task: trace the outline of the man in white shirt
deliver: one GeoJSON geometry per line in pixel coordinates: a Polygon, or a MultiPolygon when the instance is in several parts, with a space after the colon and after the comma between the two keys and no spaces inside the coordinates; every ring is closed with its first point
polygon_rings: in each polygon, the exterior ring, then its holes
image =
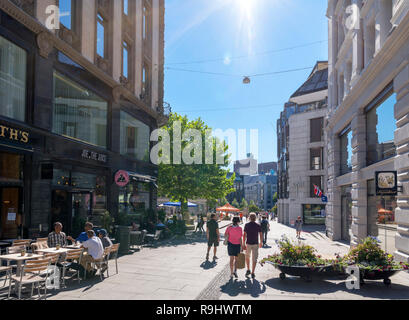
{"type": "Polygon", "coordinates": [[[98,260],[100,260],[103,256],[104,252],[104,248],[102,242],[99,238],[95,236],[95,232],[92,230],[88,230],[87,232],[88,240],[82,243],[82,247],[88,249],[88,250],[87,254],[84,254],[81,260],[81,265],[89,271],[94,271],[91,265],[93,261],[98,260]]]}

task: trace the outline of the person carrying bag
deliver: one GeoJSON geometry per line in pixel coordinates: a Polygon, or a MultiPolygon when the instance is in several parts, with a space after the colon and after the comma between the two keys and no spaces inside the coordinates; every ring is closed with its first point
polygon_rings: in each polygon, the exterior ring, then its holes
{"type": "Polygon", "coordinates": [[[242,252],[243,244],[242,242],[243,230],[239,225],[240,221],[240,217],[234,217],[232,226],[228,227],[225,233],[225,244],[227,241],[228,253],[230,257],[231,280],[233,277],[238,278],[237,272],[238,266],[238,258],[241,252],[242,252]]]}

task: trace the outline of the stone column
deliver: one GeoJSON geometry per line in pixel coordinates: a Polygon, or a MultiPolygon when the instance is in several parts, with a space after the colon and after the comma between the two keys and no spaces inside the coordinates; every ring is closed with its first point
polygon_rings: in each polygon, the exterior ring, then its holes
{"type": "Polygon", "coordinates": [[[367,237],[367,181],[362,179],[360,170],[366,166],[366,118],[363,111],[358,111],[358,113],[351,122],[351,126],[353,134],[352,143],[353,154],[352,155],[352,173],[354,182],[352,185],[352,232],[351,245],[355,245],[359,243],[359,241],[367,237]]]}
{"type": "Polygon", "coordinates": [[[136,19],[135,28],[134,50],[135,54],[135,94],[138,98],[142,92],[142,79],[143,57],[143,31],[142,27],[143,21],[143,0],[135,0],[135,15],[136,19]]]}
{"type": "Polygon", "coordinates": [[[89,0],[85,1],[82,1],[81,24],[81,36],[80,34],[81,41],[81,52],[84,57],[86,57],[89,61],[94,62],[95,58],[96,26],[96,16],[95,12],[96,8],[96,4],[95,0],[89,0]]]}
{"type": "Polygon", "coordinates": [[[122,43],[123,39],[122,32],[122,16],[123,14],[122,1],[113,1],[112,5],[113,7],[113,12],[112,35],[113,33],[112,42],[112,76],[116,81],[120,82],[120,78],[122,74],[122,43]]]}
{"type": "MultiPolygon", "coordinates": [[[[51,6],[55,6],[57,5],[57,1],[55,0],[43,0],[39,1],[36,1],[35,4],[35,15],[38,20],[44,25],[46,24],[47,19],[49,16],[46,12],[47,7],[51,6]]],[[[54,33],[57,31],[55,30],[49,30],[54,33]]]]}
{"type": "Polygon", "coordinates": [[[159,49],[160,23],[159,0],[152,0],[152,29],[153,27],[152,34],[152,67],[151,65],[152,75],[151,80],[152,82],[151,86],[152,90],[151,99],[151,106],[155,109],[158,105],[159,75],[159,49]]]}
{"type": "Polygon", "coordinates": [[[339,140],[337,136],[331,131],[333,130],[328,130],[327,133],[328,138],[327,141],[327,173],[328,177],[327,182],[327,189],[328,203],[326,207],[326,215],[327,213],[326,223],[328,230],[328,236],[333,240],[337,240],[341,239],[342,235],[341,228],[341,195],[340,188],[336,186],[336,178],[339,174],[340,160],[340,151],[339,140]]]}
{"type": "Polygon", "coordinates": [[[407,65],[397,76],[394,80],[394,89],[397,94],[397,103],[395,106],[395,117],[397,121],[397,129],[395,133],[395,144],[397,148],[397,155],[395,159],[395,168],[398,172],[398,184],[403,187],[403,192],[398,194],[397,201],[397,208],[395,212],[395,218],[398,225],[397,233],[395,241],[396,250],[395,254],[397,261],[402,261],[409,262],[409,65],[407,65]]]}

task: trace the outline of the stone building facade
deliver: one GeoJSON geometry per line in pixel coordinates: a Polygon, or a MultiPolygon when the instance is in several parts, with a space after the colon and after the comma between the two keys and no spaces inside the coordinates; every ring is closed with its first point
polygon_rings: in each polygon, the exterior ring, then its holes
{"type": "Polygon", "coordinates": [[[328,62],[318,62],[307,80],[292,96],[286,105],[277,123],[278,151],[278,221],[288,225],[301,216],[306,224],[325,224],[325,204],[322,199],[314,194],[314,185],[318,186],[325,195],[326,188],[326,179],[324,125],[327,104],[328,62]]]}
{"type": "Polygon", "coordinates": [[[164,25],[164,0],[1,0],[0,5],[0,233],[0,238],[34,237],[47,234],[55,221],[62,221],[67,234],[84,220],[96,221],[106,210],[116,217],[121,213],[138,213],[147,209],[156,209],[157,191],[156,187],[157,167],[149,160],[150,133],[168,120],[163,99],[164,25]],[[58,8],[60,12],[60,25],[56,24],[58,8]]]}
{"type": "Polygon", "coordinates": [[[353,245],[368,235],[378,235],[378,213],[381,208],[391,211],[396,224],[396,256],[401,260],[408,261],[409,255],[409,119],[409,0],[329,0],[327,15],[329,20],[329,96],[326,134],[328,150],[328,189],[329,203],[327,207],[327,225],[328,235],[333,239],[349,239],[353,245]],[[403,188],[403,192],[389,199],[378,199],[374,193],[375,171],[398,171],[398,182],[403,188]]]}

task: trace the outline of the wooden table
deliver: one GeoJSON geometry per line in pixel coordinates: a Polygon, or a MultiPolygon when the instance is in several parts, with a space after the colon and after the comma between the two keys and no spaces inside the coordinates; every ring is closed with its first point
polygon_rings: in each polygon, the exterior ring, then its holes
{"type": "Polygon", "coordinates": [[[20,252],[16,254],[1,255],[0,257],[0,261],[2,260],[11,261],[15,261],[17,262],[17,266],[16,275],[19,276],[21,275],[23,263],[24,261],[29,260],[41,258],[43,257],[42,255],[34,254],[26,254],[25,256],[21,256],[20,252]]]}

